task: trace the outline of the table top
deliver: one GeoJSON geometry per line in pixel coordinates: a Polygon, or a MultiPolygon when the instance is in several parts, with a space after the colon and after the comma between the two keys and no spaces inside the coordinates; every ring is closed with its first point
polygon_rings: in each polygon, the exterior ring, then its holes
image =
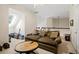
{"type": "Polygon", "coordinates": [[[20,43],[16,45],[15,50],[19,52],[26,52],[31,51],[37,48],[38,47],[38,43],[37,42],[29,41],[23,41],[25,42],[20,42],[20,43]]]}

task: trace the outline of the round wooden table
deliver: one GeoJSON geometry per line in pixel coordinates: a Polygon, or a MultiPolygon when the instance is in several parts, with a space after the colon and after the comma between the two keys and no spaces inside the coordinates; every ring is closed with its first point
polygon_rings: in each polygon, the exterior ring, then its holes
{"type": "Polygon", "coordinates": [[[27,53],[28,54],[32,52],[35,53],[33,51],[38,48],[38,43],[37,42],[29,41],[23,41],[25,42],[20,42],[20,43],[16,45],[15,50],[17,52],[21,54],[22,53],[27,53]]]}

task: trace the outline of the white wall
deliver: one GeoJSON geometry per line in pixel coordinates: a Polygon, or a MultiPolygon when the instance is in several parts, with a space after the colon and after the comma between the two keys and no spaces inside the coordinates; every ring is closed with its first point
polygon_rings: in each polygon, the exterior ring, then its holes
{"type": "Polygon", "coordinates": [[[55,24],[58,23],[53,20],[54,19],[48,18],[48,19],[46,19],[46,25],[47,25],[47,27],[54,27],[55,25],[54,25],[54,22],[55,22],[55,24]],[[53,22],[54,21],[54,22],[53,22]]]}
{"type": "Polygon", "coordinates": [[[46,22],[47,24],[47,20],[40,17],[41,18],[37,18],[37,27],[46,27],[47,26],[46,22]]]}
{"type": "Polygon", "coordinates": [[[6,5],[0,5],[0,43],[1,45],[6,42],[8,42],[8,38],[9,40],[8,35],[8,8],[6,8],[6,5]]]}
{"type": "Polygon", "coordinates": [[[73,18],[74,22],[74,26],[70,26],[71,34],[72,43],[75,48],[75,51],[76,49],[79,54],[79,5],[72,5],[70,9],[70,20],[72,20],[73,18]]]}
{"type": "Polygon", "coordinates": [[[26,13],[26,18],[25,23],[26,21],[25,26],[26,34],[31,33],[33,33],[35,31],[36,25],[36,18],[34,14],[30,12],[26,13]]]}

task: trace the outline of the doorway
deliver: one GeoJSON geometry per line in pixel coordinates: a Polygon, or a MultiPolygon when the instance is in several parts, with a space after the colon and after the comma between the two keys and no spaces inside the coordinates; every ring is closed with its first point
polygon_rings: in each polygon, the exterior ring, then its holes
{"type": "Polygon", "coordinates": [[[9,8],[9,42],[11,42],[11,38],[24,40],[25,34],[25,15],[21,12],[11,8],[9,8]]]}

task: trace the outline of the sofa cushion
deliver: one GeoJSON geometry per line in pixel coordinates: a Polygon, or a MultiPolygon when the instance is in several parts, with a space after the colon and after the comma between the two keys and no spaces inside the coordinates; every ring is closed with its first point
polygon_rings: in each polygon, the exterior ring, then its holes
{"type": "Polygon", "coordinates": [[[48,37],[43,37],[39,39],[39,42],[51,45],[56,47],[57,45],[57,43],[48,37]]]}
{"type": "Polygon", "coordinates": [[[50,34],[50,38],[57,38],[58,36],[58,32],[56,31],[52,31],[50,34]]]}

